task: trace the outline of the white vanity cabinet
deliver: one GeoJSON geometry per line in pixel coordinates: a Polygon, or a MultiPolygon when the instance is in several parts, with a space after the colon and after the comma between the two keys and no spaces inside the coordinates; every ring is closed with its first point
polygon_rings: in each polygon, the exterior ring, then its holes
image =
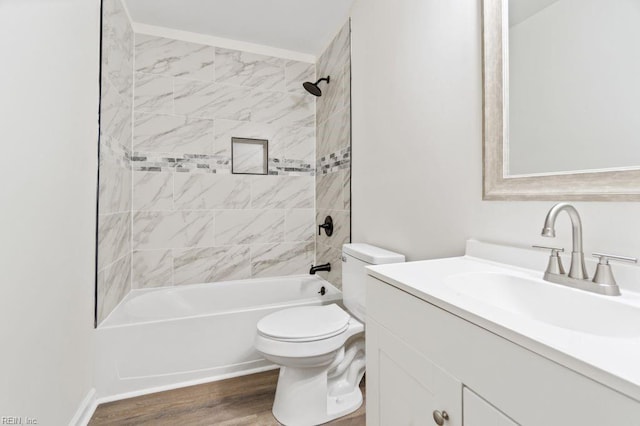
{"type": "Polygon", "coordinates": [[[433,304],[373,277],[367,277],[367,426],[437,425],[432,412],[446,412],[448,419],[441,422],[448,426],[487,426],[538,425],[587,426],[593,425],[640,426],[640,402],[621,393],[477,325],[433,304]]]}
{"type": "Polygon", "coordinates": [[[367,324],[367,368],[374,368],[375,374],[367,373],[367,426],[402,425],[418,425],[437,424],[433,419],[434,411],[438,411],[441,417],[449,417],[445,424],[455,426],[462,426],[462,383],[444,371],[418,351],[384,328],[373,323],[370,328],[367,324]]]}
{"type": "Polygon", "coordinates": [[[503,413],[484,400],[468,388],[463,387],[463,399],[464,403],[463,410],[464,426],[517,426],[517,423],[510,419],[503,413]]]}

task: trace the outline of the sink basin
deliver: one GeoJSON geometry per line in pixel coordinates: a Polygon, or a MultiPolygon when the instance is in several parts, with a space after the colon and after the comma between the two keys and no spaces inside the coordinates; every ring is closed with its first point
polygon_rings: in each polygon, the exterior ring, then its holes
{"type": "Polygon", "coordinates": [[[633,338],[640,337],[640,308],[622,303],[614,297],[598,295],[565,287],[538,279],[508,273],[488,272],[471,272],[451,275],[445,278],[445,284],[457,294],[473,298],[497,308],[558,327],[599,336],[617,338],[633,338]]]}

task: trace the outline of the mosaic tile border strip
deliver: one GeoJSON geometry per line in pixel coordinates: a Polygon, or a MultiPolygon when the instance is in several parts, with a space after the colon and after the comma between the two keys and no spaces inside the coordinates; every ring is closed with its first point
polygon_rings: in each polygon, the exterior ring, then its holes
{"type": "MultiPolygon", "coordinates": [[[[197,154],[179,154],[134,152],[131,158],[132,169],[136,171],[165,172],[202,173],[231,174],[231,161],[230,157],[219,155],[197,154]]],[[[270,158],[268,165],[268,175],[315,176],[315,170],[312,165],[302,160],[270,158]]]]}
{"type": "Polygon", "coordinates": [[[318,174],[324,175],[346,169],[351,168],[351,147],[349,146],[340,150],[318,159],[316,166],[318,174]]]}
{"type": "Polygon", "coordinates": [[[169,172],[204,173],[230,173],[230,159],[225,156],[202,154],[175,154],[134,152],[131,158],[133,171],[169,172]]]}
{"type": "Polygon", "coordinates": [[[269,159],[268,170],[269,168],[268,175],[309,176],[315,176],[315,169],[312,164],[309,163],[302,160],[286,159],[283,161],[277,158],[269,159]]]}

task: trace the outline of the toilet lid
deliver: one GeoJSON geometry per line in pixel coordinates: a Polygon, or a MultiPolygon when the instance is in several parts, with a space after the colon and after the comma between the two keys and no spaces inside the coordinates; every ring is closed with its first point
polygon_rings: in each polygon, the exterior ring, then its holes
{"type": "Polygon", "coordinates": [[[321,306],[309,306],[286,309],[266,316],[258,322],[257,327],[260,334],[274,339],[288,341],[311,341],[325,339],[340,334],[347,329],[350,317],[345,311],[335,304],[321,306]]]}

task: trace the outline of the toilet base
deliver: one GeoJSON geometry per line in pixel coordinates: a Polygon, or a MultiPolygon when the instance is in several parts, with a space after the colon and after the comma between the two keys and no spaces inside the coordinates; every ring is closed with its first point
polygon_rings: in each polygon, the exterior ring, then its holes
{"type": "Polygon", "coordinates": [[[348,394],[327,398],[327,412],[328,414],[326,422],[333,420],[340,417],[345,416],[355,411],[360,408],[363,402],[363,397],[362,392],[359,387],[358,387],[348,394]]]}
{"type": "Polygon", "coordinates": [[[285,366],[281,367],[272,411],[275,418],[281,423],[287,426],[309,426],[322,424],[346,415],[358,409],[363,404],[363,397],[359,385],[365,369],[364,338],[359,336],[335,353],[333,363],[322,366],[309,368],[285,366]]]}
{"type": "Polygon", "coordinates": [[[322,424],[346,415],[360,408],[363,402],[363,395],[358,385],[350,393],[334,396],[327,396],[327,388],[326,375],[316,371],[316,377],[307,369],[293,369],[289,367],[282,367],[279,378],[272,413],[279,422],[287,426],[312,426],[322,424]]]}

